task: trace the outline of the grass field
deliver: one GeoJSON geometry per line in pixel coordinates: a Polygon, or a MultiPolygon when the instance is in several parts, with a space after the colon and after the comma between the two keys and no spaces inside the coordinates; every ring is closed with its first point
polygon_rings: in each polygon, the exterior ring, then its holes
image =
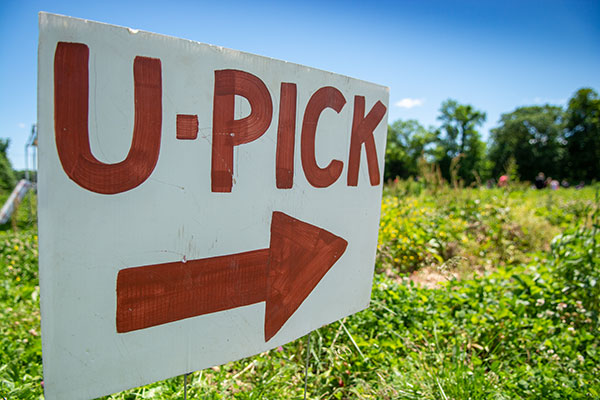
{"type": "MultiPolygon", "coordinates": [[[[217,399],[281,399],[302,398],[306,350],[311,354],[308,390],[310,399],[591,399],[600,397],[600,204],[595,188],[535,191],[521,186],[503,190],[426,188],[415,182],[401,182],[385,187],[371,308],[313,332],[309,350],[304,339],[256,356],[189,375],[188,398],[217,399]]],[[[29,212],[28,199],[19,209],[16,234],[9,223],[0,234],[0,399],[43,399],[37,259],[37,234],[29,212]]],[[[183,399],[183,376],[109,396],[113,399],[183,399]]]]}

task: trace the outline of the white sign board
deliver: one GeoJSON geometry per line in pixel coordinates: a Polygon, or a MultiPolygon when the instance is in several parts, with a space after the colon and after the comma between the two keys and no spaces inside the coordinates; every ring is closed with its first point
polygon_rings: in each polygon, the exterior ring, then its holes
{"type": "Polygon", "coordinates": [[[41,12],[38,74],[40,282],[45,393],[47,399],[92,398],[257,354],[293,340],[321,326],[368,307],[377,241],[387,124],[388,88],[311,68],[195,42],[41,12]]]}

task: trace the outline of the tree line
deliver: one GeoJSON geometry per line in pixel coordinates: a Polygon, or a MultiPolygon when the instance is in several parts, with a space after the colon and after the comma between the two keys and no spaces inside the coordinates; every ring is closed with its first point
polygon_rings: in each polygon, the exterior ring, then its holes
{"type": "MultiPolygon", "coordinates": [[[[439,110],[440,126],[425,128],[417,120],[398,120],[388,126],[388,131],[385,164],[385,180],[415,178],[423,175],[421,170],[424,164],[435,165],[446,181],[461,180],[465,185],[497,178],[506,173],[512,180],[533,181],[538,173],[542,172],[548,177],[573,183],[600,181],[600,98],[597,92],[590,88],[581,88],[570,98],[565,108],[551,104],[518,107],[513,112],[502,114],[497,127],[491,129],[487,144],[483,141],[479,129],[486,119],[486,113],[468,104],[462,104],[452,99],[444,100],[439,110]]],[[[24,171],[14,171],[7,156],[9,139],[0,139],[0,193],[10,192],[24,171]]]]}
{"type": "Polygon", "coordinates": [[[467,185],[496,178],[505,174],[520,181],[533,181],[540,171],[546,176],[575,183],[597,181],[600,177],[600,99],[597,92],[590,88],[581,88],[570,98],[565,108],[551,104],[518,107],[513,112],[502,114],[497,126],[491,130],[487,143],[483,141],[479,129],[486,119],[486,113],[468,104],[462,104],[451,98],[443,102],[439,110],[439,127],[424,128],[417,120],[398,120],[388,126],[385,175],[386,180],[398,178],[404,179],[421,176],[423,164],[435,165],[446,181],[459,180],[467,185]]]}

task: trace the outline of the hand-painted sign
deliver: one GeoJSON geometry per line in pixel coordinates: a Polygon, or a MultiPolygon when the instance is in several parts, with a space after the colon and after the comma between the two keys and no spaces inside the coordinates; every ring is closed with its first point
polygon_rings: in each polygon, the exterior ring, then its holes
{"type": "Polygon", "coordinates": [[[47,399],[91,398],[263,352],[368,306],[378,230],[388,94],[384,87],[310,68],[189,41],[92,22],[41,13],[38,78],[40,274],[45,392],[47,399]]]}

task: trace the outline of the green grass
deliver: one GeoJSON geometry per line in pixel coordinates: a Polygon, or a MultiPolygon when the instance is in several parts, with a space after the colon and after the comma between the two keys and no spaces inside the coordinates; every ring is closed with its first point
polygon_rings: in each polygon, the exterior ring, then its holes
{"type": "MultiPolygon", "coordinates": [[[[588,399],[600,397],[600,238],[598,204],[594,189],[543,191],[515,188],[509,190],[445,189],[434,192],[408,190],[402,183],[386,188],[371,308],[311,333],[309,399],[588,399]],[[431,289],[417,285],[405,274],[425,268],[458,273],[460,280],[447,273],[448,279],[431,289]]],[[[43,398],[37,274],[37,237],[34,229],[0,232],[0,309],[0,398],[36,399],[43,398]]],[[[306,340],[301,339],[257,356],[190,374],[188,381],[188,398],[217,399],[302,399],[306,340]]],[[[113,399],[183,399],[183,377],[177,377],[106,397],[113,399]]]]}
{"type": "Polygon", "coordinates": [[[38,398],[41,393],[42,370],[41,363],[40,319],[39,304],[39,290],[37,274],[37,236],[31,231],[17,233],[7,232],[0,233],[0,275],[1,279],[0,294],[0,368],[0,398],[38,398]]]}

